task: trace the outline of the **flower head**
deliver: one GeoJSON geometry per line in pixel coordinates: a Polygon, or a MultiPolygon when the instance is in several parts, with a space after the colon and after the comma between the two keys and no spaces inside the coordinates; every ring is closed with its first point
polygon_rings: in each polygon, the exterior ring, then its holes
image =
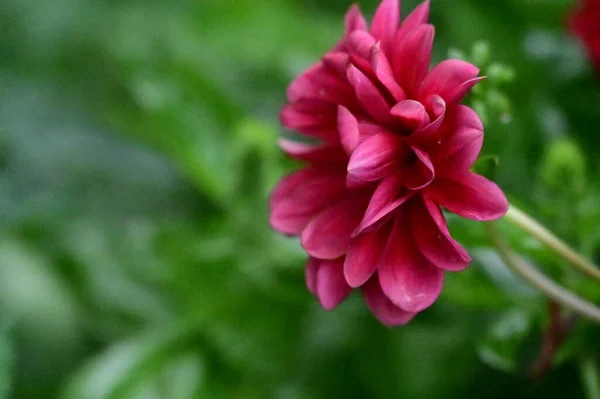
{"type": "Polygon", "coordinates": [[[594,63],[597,69],[600,70],[600,0],[583,0],[581,6],[570,15],[569,22],[569,27],[572,33],[576,35],[580,39],[587,49],[589,57],[594,63]]]}
{"type": "Polygon", "coordinates": [[[435,27],[428,23],[429,1],[420,5],[400,24],[399,0],[383,0],[368,27],[357,6],[351,7],[346,16],[346,27],[343,39],[317,63],[292,82],[287,91],[288,103],[281,112],[282,125],[312,139],[311,143],[281,140],[281,147],[290,156],[306,163],[306,167],[284,178],[275,188],[270,199],[270,224],[281,233],[299,236],[309,258],[306,268],[306,284],[325,309],[334,309],[355,288],[360,288],[367,304],[377,318],[387,326],[405,324],[437,299],[442,289],[444,271],[461,271],[472,261],[466,250],[451,236],[441,207],[466,218],[487,221],[501,217],[507,210],[507,199],[493,182],[469,170],[479,154],[483,141],[483,126],[476,113],[459,102],[480,79],[477,67],[463,61],[447,60],[429,69],[435,27]]]}

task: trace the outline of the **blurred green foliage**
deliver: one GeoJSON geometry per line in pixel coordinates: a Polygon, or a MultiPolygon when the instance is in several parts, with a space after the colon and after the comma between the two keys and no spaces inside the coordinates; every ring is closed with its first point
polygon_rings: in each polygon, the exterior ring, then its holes
{"type": "MultiPolygon", "coordinates": [[[[475,262],[467,272],[448,275],[441,301],[408,326],[390,331],[374,321],[356,294],[330,314],[319,308],[304,286],[303,253],[296,240],[275,235],[267,225],[266,197],[278,178],[294,167],[277,151],[278,114],[288,82],[329,48],[341,33],[347,1],[285,0],[182,0],[178,1],[2,0],[0,10],[0,398],[126,399],[253,398],[313,399],[335,397],[355,398],[582,397],[577,358],[600,354],[595,327],[580,320],[558,354],[557,367],[535,383],[523,378],[539,349],[542,332],[548,323],[544,298],[514,277],[490,247],[481,225],[451,217],[452,233],[473,251],[475,262]]],[[[494,176],[515,203],[523,207],[588,256],[600,262],[600,189],[598,183],[600,87],[577,44],[562,31],[571,0],[504,1],[432,0],[432,20],[436,27],[436,61],[445,58],[449,48],[467,50],[493,80],[482,83],[476,98],[511,115],[510,121],[489,111],[484,151],[496,166],[494,176]]],[[[570,270],[536,242],[510,226],[500,226],[515,249],[565,285],[592,300],[600,301],[600,288],[570,270]]],[[[362,9],[370,15],[378,2],[363,0],[362,9]]],[[[405,15],[417,2],[405,0],[405,15]]]]}

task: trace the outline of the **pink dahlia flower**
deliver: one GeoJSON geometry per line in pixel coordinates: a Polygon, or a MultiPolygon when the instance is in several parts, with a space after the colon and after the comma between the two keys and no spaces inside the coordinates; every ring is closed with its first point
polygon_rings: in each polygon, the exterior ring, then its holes
{"type": "Polygon", "coordinates": [[[571,14],[569,21],[569,27],[572,33],[576,35],[584,44],[588,52],[590,58],[594,63],[597,69],[600,70],[600,0],[583,0],[581,5],[576,11],[571,14]]]}
{"type": "Polygon", "coordinates": [[[325,309],[333,309],[347,297],[354,288],[360,288],[368,307],[381,322],[389,326],[405,324],[435,301],[442,290],[444,271],[461,271],[472,261],[466,250],[451,236],[441,207],[467,218],[486,222],[503,216],[507,210],[507,200],[496,184],[469,170],[479,154],[483,140],[483,126],[476,113],[459,102],[479,80],[477,68],[465,61],[447,60],[429,70],[434,30],[428,22],[429,2],[422,3],[400,25],[399,0],[382,0],[369,29],[356,5],[347,12],[345,35],[341,41],[317,63],[292,82],[287,91],[288,103],[281,112],[282,124],[311,140],[298,141],[280,140],[281,148],[291,157],[306,162],[306,167],[284,178],[275,188],[270,199],[270,223],[276,230],[289,235],[300,235],[302,246],[310,256],[306,268],[306,284],[325,309]]]}

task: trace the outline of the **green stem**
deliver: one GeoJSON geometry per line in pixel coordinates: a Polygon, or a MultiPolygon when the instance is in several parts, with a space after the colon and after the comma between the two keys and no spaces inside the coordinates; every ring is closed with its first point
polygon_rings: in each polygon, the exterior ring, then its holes
{"type": "Polygon", "coordinates": [[[600,269],[591,262],[580,255],[546,228],[523,212],[512,205],[510,205],[508,212],[504,218],[505,219],[529,234],[534,237],[549,249],[571,264],[574,268],[600,282],[600,269]]]}
{"type": "Polygon", "coordinates": [[[600,309],[593,304],[579,297],[551,280],[546,276],[534,268],[513,252],[492,223],[487,223],[488,232],[499,253],[507,265],[528,282],[542,292],[549,298],[578,314],[595,322],[600,324],[600,309]]]}
{"type": "Polygon", "coordinates": [[[587,398],[590,399],[600,399],[600,387],[598,371],[598,366],[594,359],[588,357],[583,359],[580,364],[582,381],[585,389],[587,398]]]}

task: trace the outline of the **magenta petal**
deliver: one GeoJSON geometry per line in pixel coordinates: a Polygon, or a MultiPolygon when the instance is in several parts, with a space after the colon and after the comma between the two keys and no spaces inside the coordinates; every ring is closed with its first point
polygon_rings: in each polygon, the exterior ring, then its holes
{"type": "Polygon", "coordinates": [[[342,301],[346,299],[353,289],[346,283],[343,272],[343,258],[329,260],[319,260],[319,264],[317,272],[315,288],[316,288],[316,294],[323,308],[327,310],[331,310],[338,306],[342,301]]]}
{"type": "Polygon", "coordinates": [[[321,260],[309,256],[307,263],[305,267],[305,277],[306,285],[308,289],[313,295],[317,295],[317,275],[319,267],[321,260]]]}
{"type": "Polygon", "coordinates": [[[327,69],[334,73],[338,76],[346,79],[346,72],[348,67],[350,63],[350,58],[348,54],[344,52],[336,51],[331,51],[333,52],[326,53],[323,58],[323,63],[327,69]]]}
{"type": "Polygon", "coordinates": [[[464,99],[464,98],[473,87],[480,81],[486,78],[485,76],[483,77],[477,77],[469,80],[465,82],[459,86],[454,90],[447,95],[447,101],[453,104],[457,104],[464,99]]]}
{"type": "Polygon", "coordinates": [[[347,283],[354,288],[359,287],[367,281],[375,271],[382,255],[387,241],[389,230],[385,225],[373,231],[361,234],[352,240],[344,262],[344,273],[347,283]]]}
{"type": "Polygon", "coordinates": [[[469,171],[450,177],[438,178],[427,188],[427,192],[433,200],[455,214],[471,219],[481,221],[489,221],[497,219],[504,216],[508,209],[508,202],[502,190],[493,182],[480,175],[469,171]]]}
{"type": "Polygon", "coordinates": [[[305,250],[312,256],[322,259],[334,259],[343,255],[346,253],[350,244],[352,234],[359,222],[365,207],[363,198],[351,197],[343,200],[323,211],[306,226],[301,235],[301,243],[305,250]]]}
{"type": "Polygon", "coordinates": [[[390,133],[383,133],[367,137],[359,143],[350,157],[347,168],[349,174],[363,181],[373,181],[378,180],[386,176],[397,168],[399,164],[398,153],[401,143],[398,137],[390,133]]]}
{"type": "Polygon", "coordinates": [[[346,190],[344,175],[324,173],[310,170],[297,172],[283,179],[275,189],[271,198],[271,204],[270,223],[273,228],[285,234],[298,234],[303,231],[306,225],[326,208],[344,197],[346,190]]]}
{"type": "Polygon", "coordinates": [[[359,140],[359,128],[357,120],[348,109],[342,106],[338,106],[338,128],[341,144],[348,155],[351,154],[358,144],[359,140]]]}
{"type": "Polygon", "coordinates": [[[468,267],[471,261],[470,257],[465,249],[452,238],[448,230],[445,219],[438,206],[429,200],[426,200],[427,206],[421,201],[415,201],[411,210],[411,224],[418,247],[422,254],[431,262],[439,268],[449,271],[461,271],[468,267]]]}
{"type": "Polygon", "coordinates": [[[387,46],[387,42],[392,38],[398,28],[400,19],[400,7],[399,0],[383,0],[380,4],[374,15],[371,26],[371,34],[378,40],[382,41],[387,46]]]}
{"type": "Polygon", "coordinates": [[[280,201],[294,191],[299,185],[304,183],[316,175],[314,168],[305,168],[290,174],[280,180],[273,190],[269,199],[269,207],[271,211],[280,201]]]}
{"type": "Polygon", "coordinates": [[[420,92],[419,99],[426,99],[428,96],[437,94],[442,97],[447,104],[454,104],[462,99],[461,92],[463,97],[476,82],[473,82],[479,72],[478,68],[468,62],[460,60],[445,60],[432,69],[424,80],[420,92]]]}
{"type": "Polygon", "coordinates": [[[425,104],[425,108],[430,110],[429,113],[432,114],[433,121],[424,127],[420,127],[417,131],[406,138],[407,143],[414,145],[419,145],[428,143],[436,136],[445,118],[446,103],[440,96],[435,95],[428,98],[425,104]]]}
{"type": "Polygon", "coordinates": [[[477,113],[472,109],[467,106],[463,105],[457,105],[455,109],[454,116],[454,121],[453,121],[455,128],[468,128],[475,129],[483,131],[484,129],[482,122],[477,113]]]}
{"type": "Polygon", "coordinates": [[[396,41],[398,45],[394,47],[392,61],[396,78],[401,86],[409,93],[413,96],[417,94],[419,89],[429,70],[429,66],[430,62],[434,36],[434,26],[427,24],[421,24],[413,30],[405,34],[399,30],[396,41]]]}
{"type": "Polygon", "coordinates": [[[312,144],[302,143],[286,139],[279,139],[279,147],[288,155],[293,158],[315,164],[326,164],[343,163],[347,158],[346,154],[339,145],[325,144],[320,144],[316,145],[312,144]]]}
{"type": "Polygon", "coordinates": [[[420,102],[412,100],[406,100],[398,102],[391,110],[390,113],[402,123],[405,128],[411,131],[415,130],[422,126],[426,126],[430,123],[429,118],[424,106],[420,102]]]}
{"type": "Polygon", "coordinates": [[[281,122],[284,127],[289,129],[298,131],[310,137],[318,138],[326,141],[333,142],[338,141],[337,124],[337,106],[336,104],[315,100],[300,100],[294,103],[284,106],[281,112],[280,117],[281,122]]]}
{"type": "Polygon", "coordinates": [[[483,143],[483,131],[470,128],[464,128],[452,133],[450,137],[444,139],[440,146],[443,152],[440,155],[440,171],[446,171],[463,172],[468,170],[475,162],[481,150],[483,143]]]}
{"type": "Polygon", "coordinates": [[[408,312],[419,312],[431,306],[439,296],[443,285],[443,271],[432,264],[418,251],[410,226],[402,215],[398,215],[395,220],[392,232],[382,259],[378,267],[379,282],[385,295],[397,306],[408,312]]]}
{"type": "Polygon", "coordinates": [[[372,70],[373,70],[377,78],[385,87],[390,94],[394,97],[395,101],[401,101],[407,98],[405,92],[396,81],[393,74],[390,64],[384,53],[380,47],[380,43],[377,43],[371,50],[370,61],[372,70]]]}
{"type": "Polygon", "coordinates": [[[372,50],[377,42],[373,36],[365,31],[354,31],[348,38],[346,44],[347,51],[355,57],[353,59],[359,58],[363,60],[370,60],[372,50]]]}
{"type": "Polygon", "coordinates": [[[407,34],[419,26],[419,25],[427,23],[429,16],[430,4],[429,0],[427,0],[414,9],[404,20],[400,26],[398,38],[403,39],[406,34],[407,34]]]}
{"type": "Polygon", "coordinates": [[[353,92],[351,86],[345,81],[328,70],[323,63],[319,62],[298,77],[288,86],[287,93],[288,102],[292,103],[302,99],[312,99],[330,102],[336,104],[348,105],[353,103],[353,92]]]}
{"type": "Polygon", "coordinates": [[[345,36],[347,36],[351,33],[357,30],[367,30],[367,24],[362,14],[358,5],[354,4],[350,8],[346,14],[345,19],[345,36]]]}
{"type": "Polygon", "coordinates": [[[367,113],[377,121],[383,123],[389,122],[391,118],[389,114],[390,107],[382,94],[377,88],[369,79],[369,78],[353,65],[350,65],[347,72],[349,82],[353,87],[358,100],[367,113]]]}
{"type": "Polygon", "coordinates": [[[374,192],[368,206],[360,225],[354,233],[355,236],[362,232],[367,231],[390,215],[395,210],[412,196],[414,192],[403,193],[403,179],[400,174],[396,174],[382,180],[374,192]]]}
{"type": "Polygon", "coordinates": [[[386,297],[381,288],[376,275],[363,286],[361,288],[365,301],[372,312],[380,322],[389,327],[405,325],[415,317],[417,313],[408,312],[396,306],[386,297]]]}
{"type": "Polygon", "coordinates": [[[416,190],[424,188],[432,182],[435,176],[434,167],[431,160],[426,152],[415,146],[411,146],[411,148],[417,158],[414,164],[410,167],[405,169],[406,178],[405,179],[405,183],[406,187],[412,190],[416,190]]]}

